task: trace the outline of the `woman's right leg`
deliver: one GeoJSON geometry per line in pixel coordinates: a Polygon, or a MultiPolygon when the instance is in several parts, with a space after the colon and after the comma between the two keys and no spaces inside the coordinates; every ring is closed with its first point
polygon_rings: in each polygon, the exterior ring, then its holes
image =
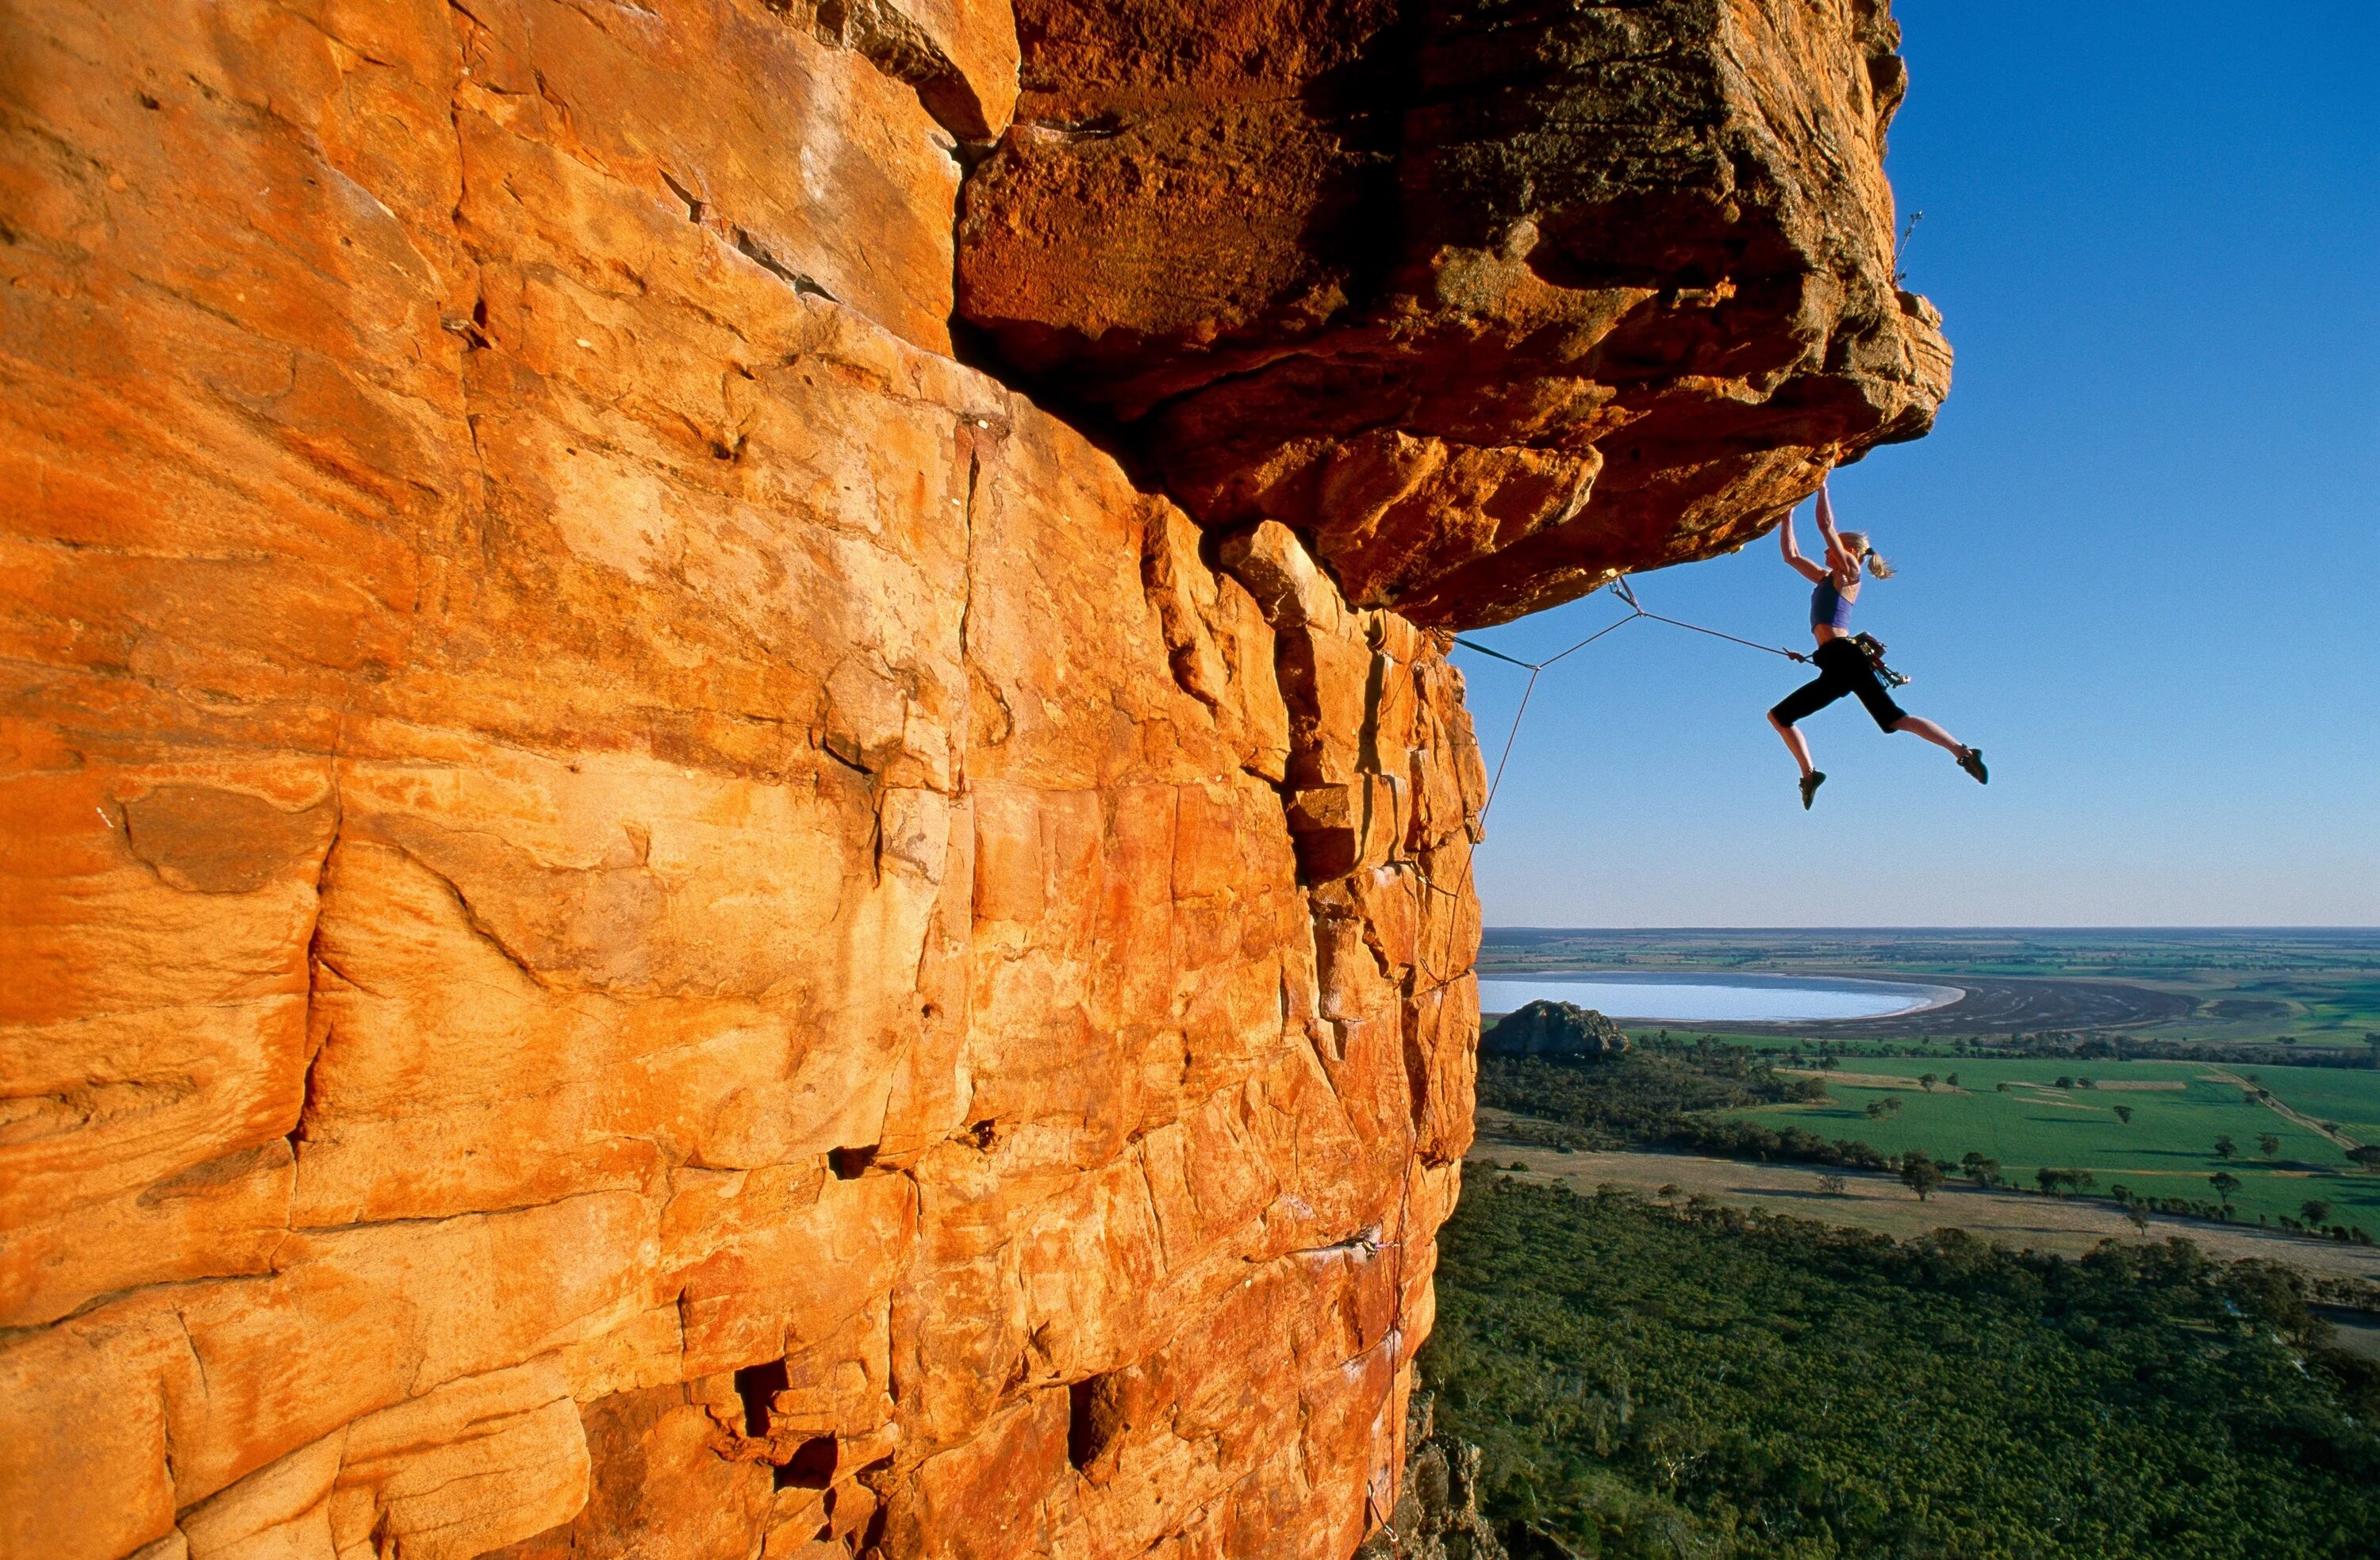
{"type": "Polygon", "coordinates": [[[1768,716],[1769,722],[1779,734],[1797,762],[1803,777],[1806,780],[1815,770],[1806,741],[1797,727],[1783,720],[1773,709],[1768,716]]]}
{"type": "Polygon", "coordinates": [[[1804,782],[1815,772],[1806,741],[1798,731],[1797,722],[1839,699],[1847,690],[1828,670],[1822,668],[1820,675],[1791,692],[1769,710],[1767,719],[1799,765],[1804,782]]]}

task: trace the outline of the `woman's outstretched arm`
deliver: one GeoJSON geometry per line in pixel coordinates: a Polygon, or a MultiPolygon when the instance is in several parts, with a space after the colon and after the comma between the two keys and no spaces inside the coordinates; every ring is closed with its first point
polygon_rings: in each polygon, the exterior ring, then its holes
{"type": "MultiPolygon", "coordinates": [[[[1792,513],[1791,509],[1779,529],[1782,554],[1787,563],[1814,584],[1828,578],[1828,571],[1804,557],[1799,550],[1795,534],[1795,522],[1792,513]]],[[[1823,506],[1824,501],[1822,490],[1821,501],[1823,506]]],[[[1828,523],[1822,521],[1822,527],[1828,523]]]]}
{"type": "Polygon", "coordinates": [[[1823,480],[1816,498],[1816,524],[1826,548],[1826,574],[1831,575],[1846,588],[1858,578],[1858,562],[1845,549],[1838,533],[1828,490],[1823,480]]]}

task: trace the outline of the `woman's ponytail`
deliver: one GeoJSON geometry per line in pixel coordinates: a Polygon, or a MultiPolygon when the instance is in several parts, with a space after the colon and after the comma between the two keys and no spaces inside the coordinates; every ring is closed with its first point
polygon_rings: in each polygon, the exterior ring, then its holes
{"type": "Polygon", "coordinates": [[[1876,578],[1888,579],[1893,576],[1895,571],[1886,559],[1871,548],[1864,550],[1864,559],[1870,573],[1876,578]]]}

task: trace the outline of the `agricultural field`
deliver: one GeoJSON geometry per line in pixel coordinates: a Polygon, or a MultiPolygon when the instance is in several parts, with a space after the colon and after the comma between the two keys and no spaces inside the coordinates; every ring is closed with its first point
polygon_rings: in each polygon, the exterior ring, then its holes
{"type": "MultiPolygon", "coordinates": [[[[2080,1258],[2109,1240],[2130,1244],[2183,1238],[2217,1260],[2260,1259],[2289,1264],[2312,1276],[2370,1287],[2363,1292],[2380,1300],[2380,1249],[2245,1224],[2211,1224],[2199,1219],[2157,1215],[2141,1231],[2106,1197],[2049,1197],[1949,1182],[1923,1201],[1892,1172],[1843,1169],[1829,1173],[1825,1167],[1723,1159],[1661,1150],[1558,1151],[1512,1133],[1509,1113],[1482,1110],[1477,1138],[1465,1164],[1466,1186],[1475,1178],[1506,1174],[1563,1186],[1584,1196],[1615,1186],[1648,1203],[1674,1204],[1696,1196],[1729,1207],[1809,1219],[1910,1240],[1952,1227],[2008,1247],[2080,1258]]],[[[2380,1313],[2359,1313],[2372,1324],[2357,1339],[2380,1359],[2380,1313]]]]}
{"type": "Polygon", "coordinates": [[[1890,1155],[1917,1150],[1953,1162],[1973,1151],[1998,1161],[2006,1180],[2029,1187],[2042,1167],[2088,1171],[2103,1197],[2119,1185],[2140,1196],[2215,1202],[2210,1178],[2221,1171],[2239,1179],[2232,1205],[2243,1220],[2296,1218],[2309,1198],[2331,1203],[2326,1221],[2380,1234],[2380,1175],[2358,1169],[2346,1156],[2350,1146],[2380,1140],[2380,1071],[2277,1067],[2238,1070],[2188,1062],[1983,1058],[1913,1059],[1864,1057],[1831,1070],[1807,1074],[1821,1079],[1829,1097],[1818,1103],[1773,1105],[1728,1114],[1779,1129],[1791,1124],[1829,1139],[1862,1140],[1890,1155]],[[2287,1112],[2250,1097],[2249,1083],[2267,1089],[2287,1112]],[[2226,1158],[2216,1146],[2227,1135],[2236,1151],[2226,1158]],[[2268,1155],[2259,1143],[2266,1134],[2277,1141],[2268,1155]],[[1919,1082],[1925,1074],[1939,1075],[1930,1090],[1919,1082]]]}
{"type": "Polygon", "coordinates": [[[2284,1104],[2319,1122],[2337,1126],[2342,1134],[2361,1143],[2380,1143],[2380,1073],[2296,1068],[2255,1068],[2237,1070],[2259,1082],[2284,1104]]]}

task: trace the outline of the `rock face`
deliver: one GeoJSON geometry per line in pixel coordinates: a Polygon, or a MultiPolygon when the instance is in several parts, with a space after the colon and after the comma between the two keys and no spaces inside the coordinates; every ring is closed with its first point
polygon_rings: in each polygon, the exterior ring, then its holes
{"type": "Polygon", "coordinates": [[[1435,1431],[1433,1393],[1417,1390],[1409,1400],[1406,1436],[1408,1453],[1395,1507],[1358,1551],[1356,1560],[1512,1560],[1505,1547],[1478,1507],[1476,1482],[1482,1454],[1480,1448],[1435,1431]]]}
{"type": "Polygon", "coordinates": [[[1597,1058],[1629,1050],[1630,1041],[1614,1022],[1599,1012],[1565,1002],[1542,1000],[1532,1002],[1504,1017],[1481,1037],[1481,1050],[1500,1054],[1597,1058]]]}
{"type": "MultiPolygon", "coordinates": [[[[1442,632],[1385,607],[1314,510],[1176,505],[1072,425],[951,355],[962,164],[977,227],[1009,180],[1022,234],[1046,221],[1018,158],[1107,133],[1005,132],[1023,32],[1042,83],[1062,33],[1091,61],[1184,30],[1170,11],[1012,18],[1003,0],[396,0],[372,5],[16,0],[0,9],[0,1554],[55,1560],[608,1555],[650,1560],[1347,1555],[1393,1506],[1435,1250],[1470,1134],[1480,765],[1442,632]]],[[[1919,405],[1826,397],[1879,386],[1888,319],[1798,381],[1697,378],[1654,450],[1699,449],[1721,503],[1643,490],[1636,562],[1695,550],[1806,473],[1817,429],[1913,429],[1919,405]],[[1769,424],[1791,381],[1816,410],[1769,424]]],[[[1251,183],[1378,179],[1354,124],[1375,58],[1287,7],[1221,29],[1299,91],[1240,91],[1186,55],[1179,78],[1261,127],[1215,147],[1251,183]]],[[[1280,316],[1277,236],[1310,217],[1251,216],[1228,330],[1143,320],[1143,369],[1104,332],[1084,383],[1185,371],[1270,334],[1294,346],[1352,316],[1280,316]]],[[[1379,438],[1504,494],[1541,425],[1514,400],[1469,447],[1385,421],[1379,438]]],[[[1594,565],[1498,550],[1500,611],[1571,589],[1594,565]]],[[[1822,234],[1845,198],[1722,157],[1776,212],[1822,234]]],[[[1815,5],[1790,13],[1829,71],[1880,24],[1815,5]]],[[[1450,579],[1437,521],[1387,509],[1370,526],[1450,579]]],[[[1656,107],[1715,145],[1738,96],[1656,107]]],[[[1509,102],[1524,128],[1584,90],[1549,77],[1509,102]]],[[[1882,210],[1869,141],[1827,175],[1882,210]]],[[[1656,289],[1622,318],[1736,320],[1656,289]]],[[[1834,115],[1859,93],[1829,76],[1812,101],[1834,115]]],[[[1745,314],[1744,355],[1786,338],[1745,314]]]]}
{"type": "Polygon", "coordinates": [[[1737,547],[1813,489],[1829,463],[1925,432],[1948,386],[1949,353],[1931,306],[1899,288],[1882,140],[1906,79],[1884,0],[1230,0],[1196,7],[1155,0],[1018,0],[1025,87],[1016,125],[966,181],[958,253],[960,312],[1049,397],[1104,419],[1202,524],[1281,519],[1307,538],[1354,601],[1452,626],[1502,620],[1582,594],[1620,573],[1737,547]]]}

